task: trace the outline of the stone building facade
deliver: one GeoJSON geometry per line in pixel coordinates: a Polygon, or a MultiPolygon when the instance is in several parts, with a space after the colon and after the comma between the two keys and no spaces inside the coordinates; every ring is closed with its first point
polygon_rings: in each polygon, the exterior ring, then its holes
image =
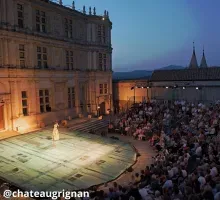
{"type": "Polygon", "coordinates": [[[39,126],[42,123],[47,124],[70,117],[75,117],[81,114],[85,115],[92,114],[105,114],[112,110],[112,57],[111,34],[112,24],[106,10],[102,16],[96,14],[95,8],[90,8],[87,14],[84,6],[82,11],[76,11],[74,1],[71,7],[63,6],[62,0],[57,3],[47,0],[1,0],[0,3],[0,107],[0,130],[8,130],[27,131],[39,126]]]}
{"type": "Polygon", "coordinates": [[[113,94],[114,104],[114,108],[118,110],[125,110],[130,107],[131,107],[134,102],[139,102],[146,101],[150,99],[151,99],[151,90],[149,80],[145,79],[139,79],[135,80],[121,80],[113,81],[113,94]]]}
{"type": "Polygon", "coordinates": [[[198,102],[210,103],[215,101],[220,100],[220,67],[208,67],[205,56],[204,50],[203,48],[203,52],[201,62],[199,67],[198,65],[194,44],[193,47],[193,51],[189,66],[189,67],[184,69],[178,70],[157,70],[153,72],[151,79],[152,87],[151,91],[153,99],[164,100],[184,100],[197,103],[198,102]]]}
{"type": "Polygon", "coordinates": [[[220,67],[208,67],[205,56],[204,49],[203,52],[201,62],[199,67],[197,60],[195,51],[195,47],[193,45],[193,52],[190,61],[189,67],[183,69],[173,70],[155,70],[152,75],[149,79],[139,80],[125,80],[117,81],[113,82],[113,94],[115,107],[117,107],[121,110],[125,109],[129,107],[135,102],[139,102],[145,99],[151,99],[168,102],[170,101],[183,100],[196,103],[200,102],[209,103],[220,100],[220,67]]]}

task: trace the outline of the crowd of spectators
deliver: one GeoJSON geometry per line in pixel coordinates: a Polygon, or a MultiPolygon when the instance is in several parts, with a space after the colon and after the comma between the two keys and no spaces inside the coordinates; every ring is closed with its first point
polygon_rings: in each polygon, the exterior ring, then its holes
{"type": "Polygon", "coordinates": [[[149,142],[152,147],[157,151],[157,155],[153,159],[153,163],[134,175],[131,171],[131,182],[126,185],[119,185],[115,182],[108,187],[108,192],[100,191],[94,189],[91,193],[91,199],[102,200],[186,200],[220,200],[220,107],[219,102],[209,105],[199,104],[195,105],[184,101],[177,101],[168,105],[160,102],[141,103],[130,109],[112,124],[108,127],[110,132],[117,132],[120,134],[129,136],[139,140],[146,140],[142,142],[149,142]]]}

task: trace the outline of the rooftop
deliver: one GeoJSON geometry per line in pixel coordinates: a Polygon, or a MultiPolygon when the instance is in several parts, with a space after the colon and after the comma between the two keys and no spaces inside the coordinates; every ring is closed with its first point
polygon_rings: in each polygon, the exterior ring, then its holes
{"type": "Polygon", "coordinates": [[[189,68],[177,70],[158,70],[154,71],[151,77],[151,81],[195,81],[214,80],[220,80],[220,67],[210,67],[208,68],[189,68]]]}

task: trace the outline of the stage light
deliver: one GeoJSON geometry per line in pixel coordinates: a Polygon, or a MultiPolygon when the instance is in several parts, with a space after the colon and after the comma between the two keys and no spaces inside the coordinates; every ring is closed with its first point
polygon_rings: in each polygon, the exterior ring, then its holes
{"type": "Polygon", "coordinates": [[[184,89],[185,89],[185,87],[181,88],[184,89]]]}

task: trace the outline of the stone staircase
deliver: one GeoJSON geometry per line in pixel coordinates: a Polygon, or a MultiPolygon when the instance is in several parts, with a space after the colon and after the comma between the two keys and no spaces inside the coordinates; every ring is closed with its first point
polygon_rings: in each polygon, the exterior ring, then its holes
{"type": "Polygon", "coordinates": [[[87,133],[89,133],[91,129],[92,130],[96,132],[98,131],[106,128],[107,129],[109,121],[105,120],[92,119],[83,123],[77,124],[70,127],[69,126],[69,130],[73,131],[77,131],[87,133]]]}

